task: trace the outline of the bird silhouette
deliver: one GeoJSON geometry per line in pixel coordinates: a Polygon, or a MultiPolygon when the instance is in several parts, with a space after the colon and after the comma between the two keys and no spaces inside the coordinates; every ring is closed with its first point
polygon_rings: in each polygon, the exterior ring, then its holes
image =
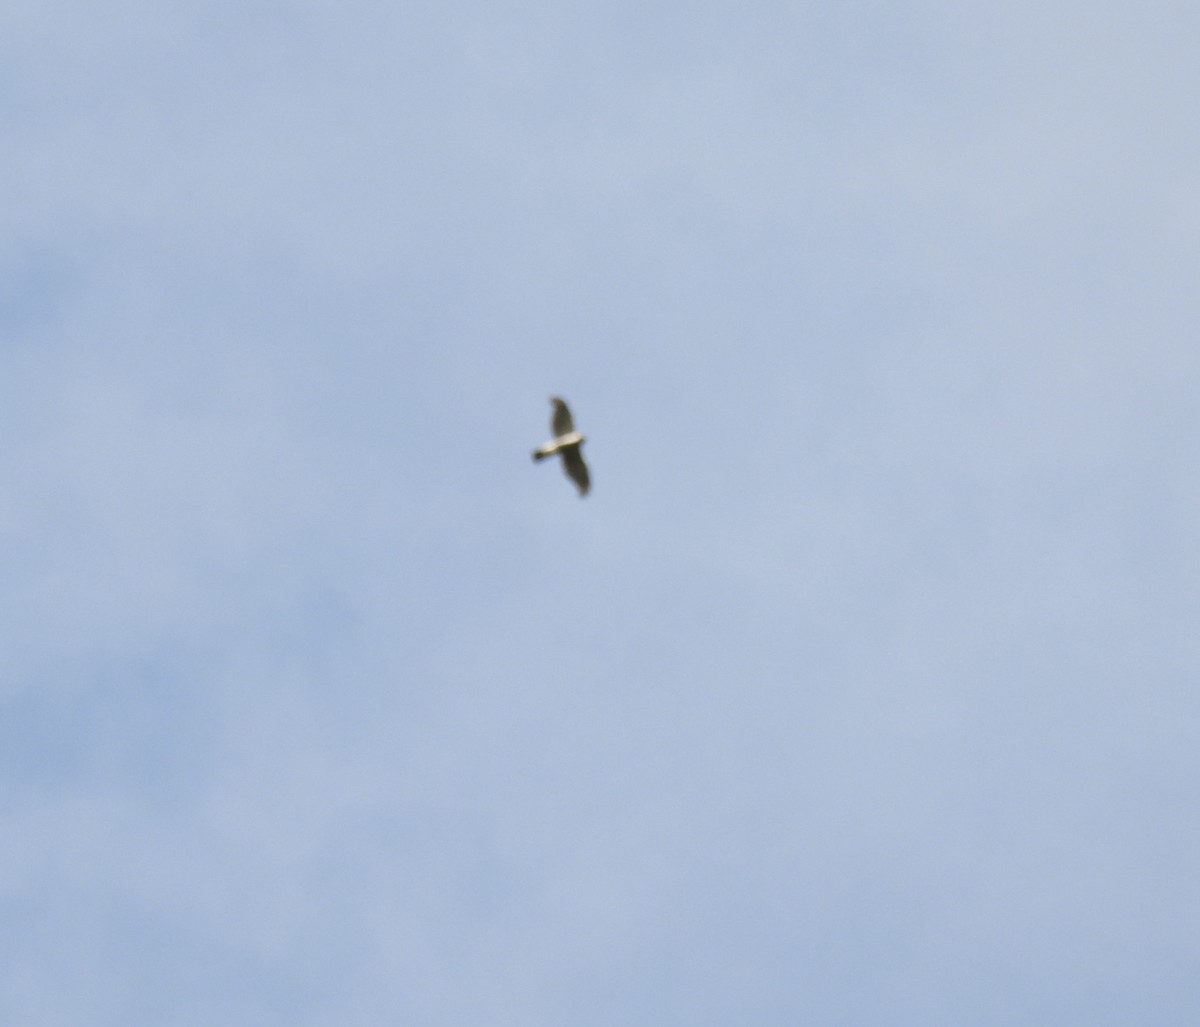
{"type": "Polygon", "coordinates": [[[533,460],[538,461],[557,454],[561,456],[564,470],[577,486],[581,497],[588,493],[590,486],[589,470],[582,454],[582,445],[587,438],[576,430],[570,410],[565,401],[558,397],[550,397],[554,409],[550,425],[555,436],[552,440],[533,452],[533,460]]]}

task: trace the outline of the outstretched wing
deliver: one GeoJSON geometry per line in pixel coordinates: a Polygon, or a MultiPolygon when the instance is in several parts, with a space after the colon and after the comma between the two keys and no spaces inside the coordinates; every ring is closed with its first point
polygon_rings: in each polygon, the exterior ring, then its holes
{"type": "Polygon", "coordinates": [[[577,444],[565,447],[560,451],[565,472],[575,482],[581,497],[588,493],[590,485],[589,469],[582,455],[581,446],[577,444]]]}
{"type": "Polygon", "coordinates": [[[551,424],[555,437],[559,437],[575,431],[572,415],[565,401],[558,397],[552,397],[551,402],[554,407],[551,424]]]}

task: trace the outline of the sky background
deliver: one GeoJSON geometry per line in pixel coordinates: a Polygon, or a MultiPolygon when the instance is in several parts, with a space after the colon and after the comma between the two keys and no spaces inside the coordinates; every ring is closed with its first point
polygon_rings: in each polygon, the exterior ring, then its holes
{"type": "Polygon", "coordinates": [[[622,1025],[1193,1025],[1200,1021],[1200,178],[1200,10],[1192,3],[738,3],[17,0],[0,8],[0,930],[0,1014],[11,1025],[83,1025],[622,1025]],[[548,437],[549,394],[565,395],[587,437],[594,492],[582,501],[558,468],[528,457],[548,437]]]}

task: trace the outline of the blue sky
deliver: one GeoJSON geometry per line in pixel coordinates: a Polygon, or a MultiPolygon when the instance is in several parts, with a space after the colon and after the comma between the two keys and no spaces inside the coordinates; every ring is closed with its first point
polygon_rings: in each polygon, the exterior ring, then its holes
{"type": "Polygon", "coordinates": [[[51,0],[0,11],[0,652],[0,1004],[19,1025],[825,1025],[1190,1024],[1200,1018],[1200,466],[1198,12],[1186,3],[1015,5],[698,3],[152,3],[51,0]],[[583,502],[557,469],[528,460],[547,435],[550,393],[568,397],[587,436],[595,491],[583,502]]]}

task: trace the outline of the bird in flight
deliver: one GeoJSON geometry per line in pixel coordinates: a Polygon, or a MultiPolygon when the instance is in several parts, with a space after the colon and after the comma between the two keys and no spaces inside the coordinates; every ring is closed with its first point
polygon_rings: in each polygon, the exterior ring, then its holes
{"type": "Polygon", "coordinates": [[[590,485],[589,471],[582,455],[582,445],[586,440],[585,436],[576,431],[571,413],[566,403],[560,397],[551,397],[550,401],[554,408],[551,425],[555,438],[532,453],[535,462],[556,454],[561,455],[565,473],[575,482],[581,497],[588,493],[590,485]]]}

